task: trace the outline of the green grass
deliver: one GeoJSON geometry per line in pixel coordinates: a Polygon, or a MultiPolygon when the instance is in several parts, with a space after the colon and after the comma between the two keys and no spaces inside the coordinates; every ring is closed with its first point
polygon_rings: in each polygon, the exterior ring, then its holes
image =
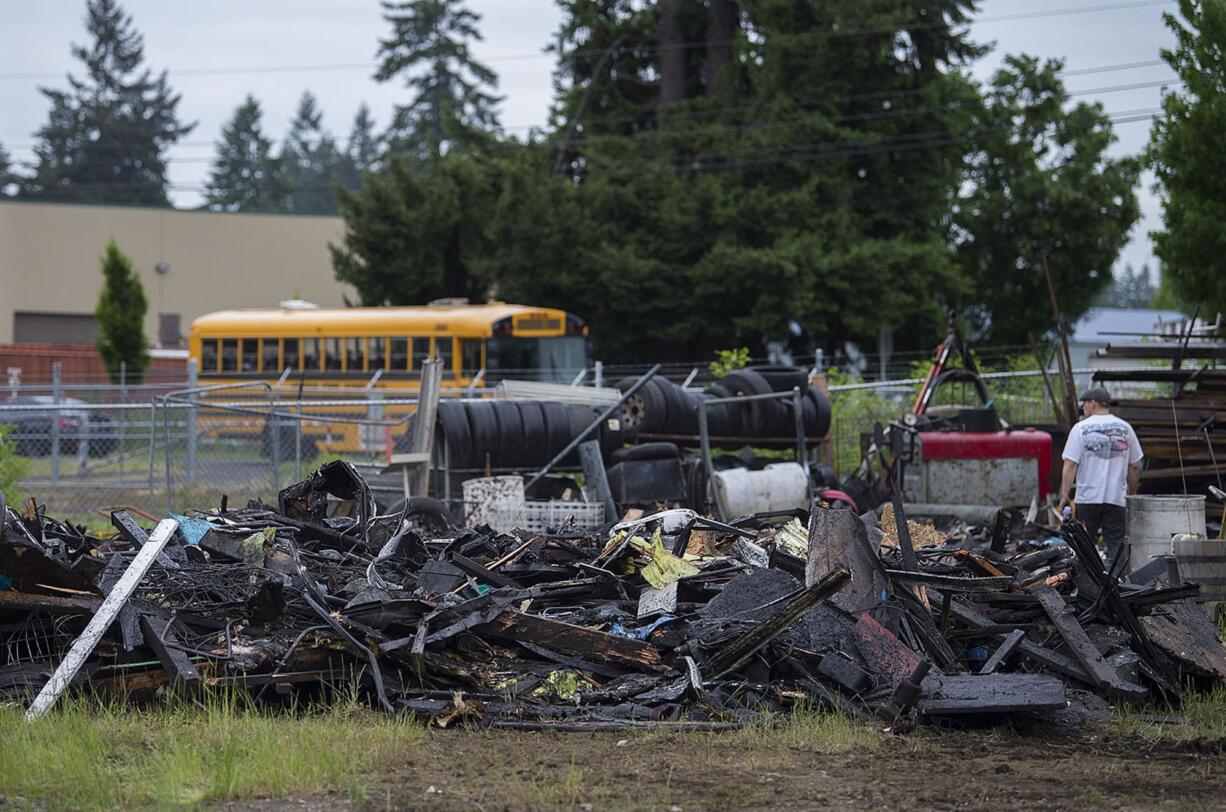
{"type": "Polygon", "coordinates": [[[1121,737],[1137,737],[1151,743],[1178,743],[1199,740],[1211,742],[1226,742],[1226,686],[1218,686],[1208,693],[1186,693],[1181,709],[1172,710],[1154,709],[1122,710],[1115,720],[1116,733],[1121,737]],[[1156,716],[1171,715],[1175,721],[1154,721],[1156,716]]]}
{"type": "Polygon", "coordinates": [[[44,718],[27,725],[21,708],[0,708],[0,791],[14,807],[93,808],[181,806],[238,799],[302,797],[342,795],[358,802],[366,800],[365,788],[421,750],[426,738],[423,727],[409,720],[378,715],[351,702],[326,709],[268,716],[228,698],[212,698],[201,706],[156,707],[142,710],[83,699],[67,700],[44,718]]]}

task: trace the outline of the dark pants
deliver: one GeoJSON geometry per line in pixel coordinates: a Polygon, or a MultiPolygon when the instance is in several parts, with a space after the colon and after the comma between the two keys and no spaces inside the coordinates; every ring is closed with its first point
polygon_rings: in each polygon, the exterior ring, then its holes
{"type": "Polygon", "coordinates": [[[1107,503],[1087,504],[1077,503],[1076,508],[1076,518],[1084,523],[1091,539],[1096,541],[1100,530],[1107,545],[1107,556],[1109,562],[1118,549],[1125,541],[1125,507],[1107,503]]]}

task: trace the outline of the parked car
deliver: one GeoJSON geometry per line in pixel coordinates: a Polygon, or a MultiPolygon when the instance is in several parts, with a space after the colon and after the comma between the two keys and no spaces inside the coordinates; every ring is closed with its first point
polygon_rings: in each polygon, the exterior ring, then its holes
{"type": "Polygon", "coordinates": [[[59,420],[60,454],[65,455],[77,455],[81,440],[88,442],[88,454],[92,457],[104,456],[119,446],[119,435],[114,419],[97,411],[82,409],[86,402],[73,398],[61,398],[58,410],[52,396],[17,396],[0,403],[0,425],[8,428],[7,439],[14,444],[17,455],[33,457],[49,456],[52,446],[53,420],[59,420]],[[47,406],[46,410],[38,409],[6,411],[3,406],[47,406]]]}

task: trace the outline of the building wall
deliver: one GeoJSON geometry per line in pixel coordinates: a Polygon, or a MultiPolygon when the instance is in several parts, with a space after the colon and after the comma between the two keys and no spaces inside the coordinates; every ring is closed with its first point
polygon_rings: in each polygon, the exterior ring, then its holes
{"type": "Polygon", "coordinates": [[[109,239],[114,238],[122,251],[132,258],[150,302],[144,329],[151,342],[157,342],[159,313],[179,313],[185,335],[193,318],[212,311],[240,307],[274,306],[283,299],[300,298],[326,306],[342,306],[345,293],[354,298],[352,291],[334,280],[327,244],[342,241],[342,221],[335,217],[220,213],[109,206],[0,202],[0,343],[14,342],[14,312],[92,315],[102,282],[99,259],[109,239]],[[166,263],[170,269],[164,276],[154,272],[157,263],[166,263]]]}

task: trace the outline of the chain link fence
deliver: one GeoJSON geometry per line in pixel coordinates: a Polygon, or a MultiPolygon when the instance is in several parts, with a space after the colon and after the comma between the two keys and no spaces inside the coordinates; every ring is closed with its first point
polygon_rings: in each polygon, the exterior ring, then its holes
{"type": "MultiPolygon", "coordinates": [[[[232,506],[255,500],[271,502],[282,487],[300,480],[325,461],[342,458],[355,464],[369,477],[376,496],[386,506],[401,497],[402,485],[399,475],[378,476],[394,448],[399,450],[417,401],[411,392],[378,389],[294,388],[292,394],[264,382],[216,387],[186,387],[179,381],[135,386],[76,385],[59,382],[16,388],[0,406],[0,488],[11,503],[33,496],[53,515],[94,526],[106,524],[109,510],[126,505],[153,514],[219,504],[224,495],[232,506]]],[[[855,470],[861,459],[864,440],[877,424],[886,425],[911,408],[922,378],[829,386],[833,410],[829,457],[840,476],[855,470]]],[[[985,373],[992,404],[1007,425],[1044,427],[1056,422],[1041,372],[985,373]]],[[[939,388],[931,407],[980,406],[979,393],[970,384],[956,383],[939,388]]],[[[593,369],[576,385],[613,384],[610,376],[630,369],[593,369]]],[[[698,388],[702,382],[692,368],[672,370],[671,378],[698,388]]],[[[435,477],[440,495],[458,497],[452,476],[435,477]]],[[[488,397],[493,389],[445,391],[445,396],[488,397]]],[[[1088,384],[1091,370],[1077,370],[1078,386],[1088,384]]],[[[1117,396],[1147,396],[1156,392],[1112,392],[1117,396]]]]}

